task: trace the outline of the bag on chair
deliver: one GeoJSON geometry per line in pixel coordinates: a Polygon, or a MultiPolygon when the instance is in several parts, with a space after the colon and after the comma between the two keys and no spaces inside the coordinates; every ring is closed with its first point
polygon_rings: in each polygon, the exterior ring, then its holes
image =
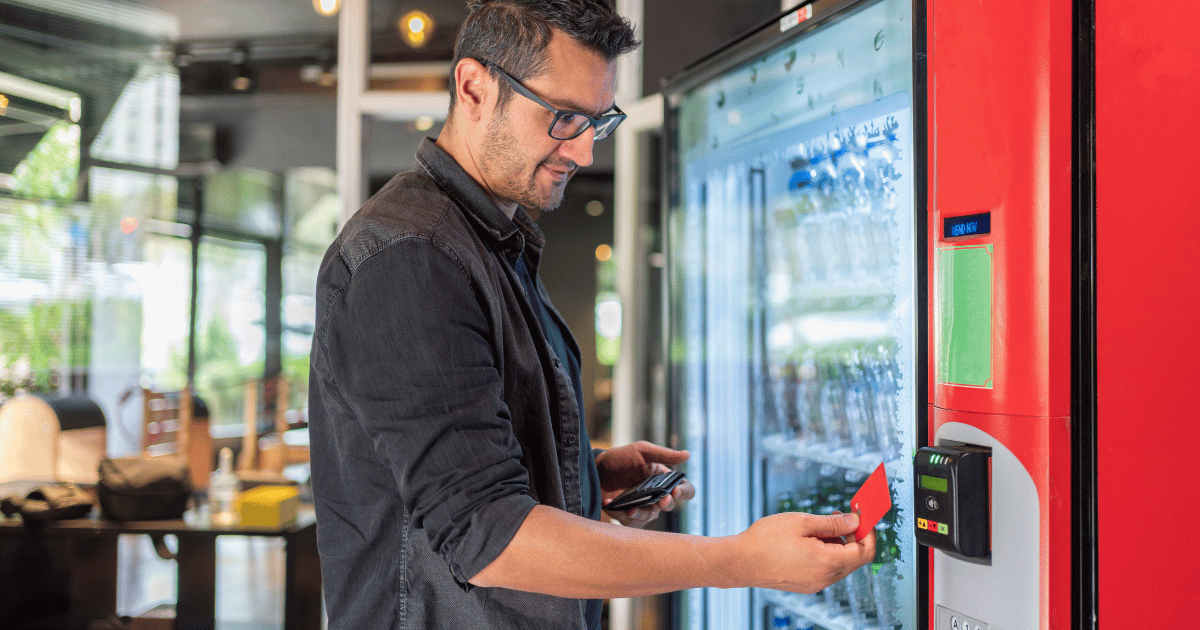
{"type": "Polygon", "coordinates": [[[194,488],[186,459],[178,456],[144,457],[133,456],[117,458],[105,458],[100,462],[97,495],[101,509],[101,516],[108,520],[124,521],[180,519],[186,511],[194,488]]]}

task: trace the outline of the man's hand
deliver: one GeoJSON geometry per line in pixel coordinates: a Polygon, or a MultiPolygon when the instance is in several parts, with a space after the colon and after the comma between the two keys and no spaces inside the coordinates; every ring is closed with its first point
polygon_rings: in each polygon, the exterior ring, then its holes
{"type": "Polygon", "coordinates": [[[741,560],[736,570],[744,574],[735,576],[735,583],[803,593],[814,593],[845,577],[874,558],[876,539],[873,530],[863,541],[843,542],[843,537],[851,541],[859,520],[858,514],[839,514],[824,516],[793,512],[785,512],[762,518],[736,537],[741,560]]]}
{"type": "MultiPolygon", "coordinates": [[[[600,477],[603,505],[610,503],[616,496],[650,476],[669,471],[670,467],[683,463],[689,458],[689,452],[675,450],[643,441],[607,450],[597,457],[596,462],[600,477]]],[[[695,493],[695,488],[686,479],[660,501],[652,505],[628,510],[607,513],[624,526],[641,528],[656,519],[662,511],[672,511],[679,501],[691,500],[695,493]]]]}

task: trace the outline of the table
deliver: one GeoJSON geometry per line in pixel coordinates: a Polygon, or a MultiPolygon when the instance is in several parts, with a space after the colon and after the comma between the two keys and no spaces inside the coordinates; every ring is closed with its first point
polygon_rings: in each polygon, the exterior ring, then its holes
{"type": "MultiPolygon", "coordinates": [[[[284,590],[284,626],[286,630],[320,630],[322,619],[321,581],[316,541],[315,517],[311,509],[301,511],[294,525],[277,528],[213,527],[204,512],[190,511],[182,520],[118,522],[90,518],[50,522],[36,528],[28,528],[18,519],[0,519],[0,543],[34,539],[61,545],[66,551],[69,589],[68,623],[71,630],[82,629],[89,620],[105,618],[116,613],[118,536],[125,534],[169,534],[177,537],[178,592],[175,626],[176,630],[213,630],[215,622],[216,570],[216,537],[225,535],[278,537],[284,540],[285,567],[284,590]]],[[[11,566],[6,570],[21,571],[23,567],[11,566]]]]}

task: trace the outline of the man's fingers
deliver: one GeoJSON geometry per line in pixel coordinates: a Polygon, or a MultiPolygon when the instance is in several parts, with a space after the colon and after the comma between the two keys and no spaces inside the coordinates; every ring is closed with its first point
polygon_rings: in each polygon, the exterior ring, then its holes
{"type": "Polygon", "coordinates": [[[642,528],[657,518],[659,510],[652,506],[631,509],[626,511],[623,519],[619,519],[622,524],[628,527],[642,528]]]}

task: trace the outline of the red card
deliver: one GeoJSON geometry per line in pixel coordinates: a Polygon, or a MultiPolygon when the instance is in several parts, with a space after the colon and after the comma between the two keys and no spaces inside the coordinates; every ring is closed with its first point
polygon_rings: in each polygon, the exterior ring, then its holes
{"type": "Polygon", "coordinates": [[[881,463],[863,484],[851,500],[850,505],[852,511],[860,514],[860,524],[855,532],[856,540],[863,540],[892,506],[884,465],[881,463]]]}

